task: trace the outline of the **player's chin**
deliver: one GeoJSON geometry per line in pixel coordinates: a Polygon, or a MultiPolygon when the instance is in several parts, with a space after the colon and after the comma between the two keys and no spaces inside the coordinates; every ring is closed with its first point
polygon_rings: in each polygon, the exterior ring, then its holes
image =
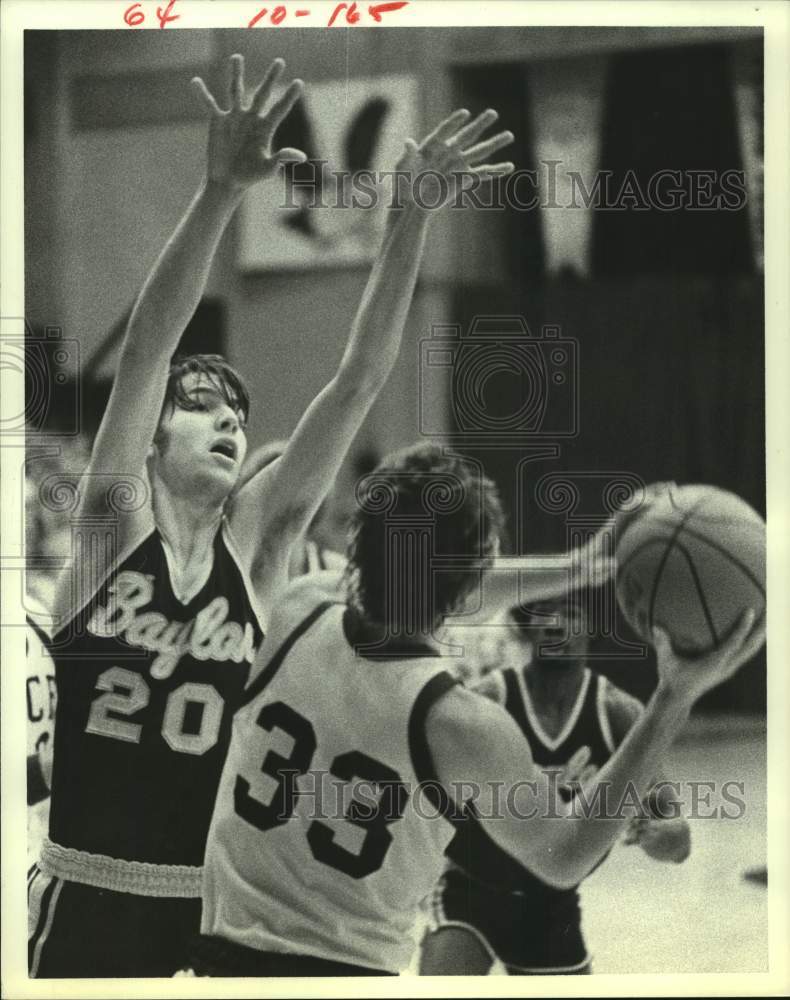
{"type": "Polygon", "coordinates": [[[208,490],[212,496],[218,496],[221,500],[232,491],[239,477],[240,467],[238,463],[212,461],[210,465],[204,466],[200,479],[202,484],[197,488],[208,490]]]}

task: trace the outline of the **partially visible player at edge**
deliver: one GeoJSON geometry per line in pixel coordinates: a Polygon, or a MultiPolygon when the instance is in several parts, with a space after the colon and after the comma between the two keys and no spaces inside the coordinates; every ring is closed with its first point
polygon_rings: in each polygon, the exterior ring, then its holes
{"type": "MultiPolygon", "coordinates": [[[[234,712],[265,629],[273,595],[286,583],[291,547],[319,507],[355,434],[394,365],[418,270],[429,214],[408,198],[390,223],[362,298],[338,372],[304,413],[280,460],[243,484],[226,519],[222,513],[245,457],[248,396],[240,376],[221,358],[202,355],[169,366],[181,334],[200,300],[219,239],[248,186],[276,175],[281,165],[305,159],[300,150],[273,148],[274,133],[301,94],[302,83],[294,79],[275,102],[269,100],[285,64],[276,59],[257,88],[245,89],[242,56],[231,57],[230,109],[222,111],[201,79],[195,81],[210,114],[207,170],[198,192],[146,281],[130,317],[111,397],[81,487],[77,516],[88,538],[60,587],[54,611],[60,623],[53,638],[58,694],[50,832],[29,892],[29,959],[31,976],[169,976],[184,964],[184,944],[199,928],[201,869],[209,821],[234,712]],[[118,515],[118,540],[110,553],[98,543],[105,533],[101,523],[90,542],[90,518],[108,514],[114,485],[147,479],[151,501],[118,515]]],[[[458,111],[442,122],[420,146],[408,139],[401,168],[434,171],[435,182],[460,170],[488,177],[509,172],[513,164],[491,164],[490,155],[513,140],[509,132],[478,142],[498,116],[458,111]]]]}
{"type": "MultiPolygon", "coordinates": [[[[458,557],[490,559],[497,552],[502,513],[493,485],[462,459],[424,444],[389,457],[369,478],[350,548],[346,600],[338,600],[332,573],[295,580],[273,611],[267,640],[254,665],[243,708],[237,714],[207,842],[201,939],[191,966],[197,975],[337,975],[394,974],[408,966],[414,944],[411,934],[419,904],[441,875],[446,849],[471,786],[480,790],[473,805],[493,842],[552,887],[574,888],[604,855],[627,821],[574,813],[533,760],[521,729],[502,706],[457,684],[431,637],[446,615],[459,607],[478,582],[478,570],[458,562],[458,557]],[[532,802],[519,801],[519,815],[502,807],[500,789],[522,788],[534,782],[532,802]],[[431,555],[456,557],[434,576],[431,555]]],[[[591,802],[600,783],[607,782],[609,803],[621,802],[627,790],[645,796],[667,751],[699,696],[731,675],[764,640],[760,630],[744,644],[755,617],[748,611],[721,649],[691,662],[677,657],[664,633],[655,634],[660,681],[644,712],[587,789],[591,802]]]]}
{"type": "MultiPolygon", "coordinates": [[[[428,926],[420,948],[420,975],[487,975],[498,959],[510,975],[585,974],[593,971],[584,936],[578,888],[556,888],[534,875],[496,845],[472,817],[457,832],[447,851],[450,863],[434,893],[424,902],[428,926]]],[[[641,714],[642,704],[587,665],[589,634],[585,591],[510,609],[511,640],[526,661],[524,665],[492,670],[472,687],[504,707],[523,732],[538,767],[557,769],[560,794],[567,799],[579,785],[585,786],[607,761],[641,714]]],[[[682,862],[690,852],[690,832],[669,782],[658,781],[643,804],[643,813],[630,822],[627,842],[639,843],[645,852],[660,861],[682,862]]]]}

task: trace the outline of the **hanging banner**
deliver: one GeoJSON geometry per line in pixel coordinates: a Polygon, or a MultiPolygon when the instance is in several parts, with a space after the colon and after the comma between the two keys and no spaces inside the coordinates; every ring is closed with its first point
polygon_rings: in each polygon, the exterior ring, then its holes
{"type": "Polygon", "coordinates": [[[587,194],[595,190],[595,174],[598,164],[606,60],[602,57],[536,61],[529,68],[529,91],[534,135],[547,270],[554,273],[569,268],[582,275],[588,274],[593,205],[587,194]]]}

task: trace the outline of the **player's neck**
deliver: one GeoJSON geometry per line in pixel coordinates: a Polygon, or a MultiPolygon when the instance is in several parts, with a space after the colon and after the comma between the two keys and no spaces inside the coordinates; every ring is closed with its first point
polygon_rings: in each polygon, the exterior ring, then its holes
{"type": "Polygon", "coordinates": [[[191,498],[177,496],[167,489],[160,488],[152,490],[152,507],[156,526],[180,567],[187,567],[190,563],[204,560],[211,548],[222,519],[222,505],[209,505],[191,498]]]}
{"type": "Polygon", "coordinates": [[[559,709],[570,709],[574,704],[583,681],[585,666],[584,660],[560,661],[548,661],[534,660],[524,670],[527,688],[536,707],[559,709]]]}

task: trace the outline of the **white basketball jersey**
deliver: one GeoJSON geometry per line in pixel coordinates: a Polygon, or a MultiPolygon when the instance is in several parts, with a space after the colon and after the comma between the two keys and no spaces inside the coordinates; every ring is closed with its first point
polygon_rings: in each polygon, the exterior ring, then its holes
{"type": "Polygon", "coordinates": [[[411,935],[419,902],[432,888],[443,868],[443,854],[454,829],[441,815],[428,783],[435,781],[423,726],[429,706],[455,683],[440,660],[426,647],[416,655],[390,659],[358,655],[347,632],[346,605],[329,602],[313,581],[305,580],[293,584],[281,605],[288,613],[272,615],[271,628],[248,691],[249,703],[237,713],[208,840],[204,874],[202,931],[262,951],[309,955],[395,973],[407,967],[414,945],[411,935]]]}
{"type": "MultiPolygon", "coordinates": [[[[56,702],[55,665],[44,644],[44,632],[40,633],[29,623],[26,628],[26,663],[27,669],[26,690],[27,712],[27,756],[38,754],[42,759],[52,757],[56,702]]],[[[47,831],[51,798],[47,795],[44,799],[28,807],[27,826],[28,862],[32,863],[38,860],[42,843],[47,831]]]]}

